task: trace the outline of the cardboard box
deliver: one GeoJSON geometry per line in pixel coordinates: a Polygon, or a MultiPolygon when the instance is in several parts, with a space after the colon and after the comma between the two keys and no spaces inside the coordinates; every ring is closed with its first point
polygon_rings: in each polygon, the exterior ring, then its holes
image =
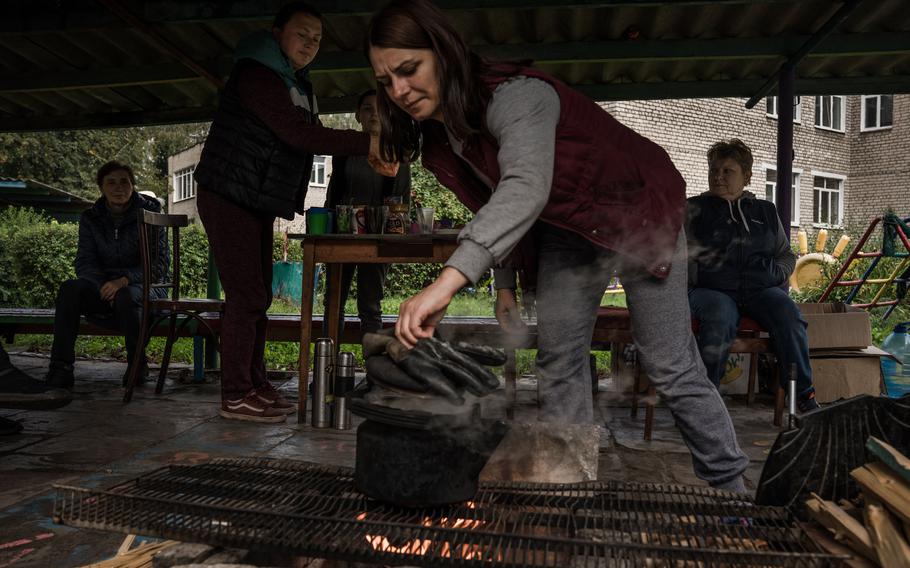
{"type": "Polygon", "coordinates": [[[891,357],[888,353],[874,346],[859,350],[840,350],[814,351],[810,353],[810,358],[817,401],[823,404],[864,394],[879,396],[883,386],[880,362],[880,356],[891,357]]]}
{"type": "Polygon", "coordinates": [[[806,303],[797,305],[808,324],[809,349],[863,349],[872,344],[871,327],[869,312],[840,303],[806,303]]]}

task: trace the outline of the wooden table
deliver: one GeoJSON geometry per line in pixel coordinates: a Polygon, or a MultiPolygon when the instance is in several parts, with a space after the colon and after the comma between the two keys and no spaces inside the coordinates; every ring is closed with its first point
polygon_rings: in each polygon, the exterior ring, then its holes
{"type": "Polygon", "coordinates": [[[444,263],[457,248],[457,233],[418,235],[363,235],[331,234],[323,235],[289,234],[290,239],[302,240],[303,257],[302,266],[302,286],[300,332],[299,387],[298,422],[305,421],[309,379],[311,330],[315,268],[317,263],[327,264],[327,275],[328,313],[324,316],[328,329],[328,336],[334,340],[337,349],[341,329],[340,322],[341,307],[340,300],[341,265],[361,263],[391,264],[396,263],[444,263]]]}

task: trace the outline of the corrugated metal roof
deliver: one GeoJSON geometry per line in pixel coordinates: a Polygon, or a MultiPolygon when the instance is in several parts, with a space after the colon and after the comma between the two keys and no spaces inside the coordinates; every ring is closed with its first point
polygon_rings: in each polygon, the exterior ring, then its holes
{"type": "MultiPolygon", "coordinates": [[[[0,131],[162,123],[210,119],[217,100],[217,84],[228,76],[234,44],[247,33],[268,27],[280,0],[210,2],[162,0],[13,0],[0,4],[0,131]]],[[[599,100],[741,96],[750,96],[845,3],[840,2],[781,0],[625,1],[439,0],[474,49],[491,58],[532,58],[537,65],[599,100]]],[[[797,94],[910,92],[910,3],[906,0],[866,0],[797,67],[797,94]]],[[[359,93],[373,85],[372,76],[360,49],[368,19],[380,1],[313,1],[327,16],[323,45],[313,67],[313,79],[323,113],[351,109],[359,93]]]]}

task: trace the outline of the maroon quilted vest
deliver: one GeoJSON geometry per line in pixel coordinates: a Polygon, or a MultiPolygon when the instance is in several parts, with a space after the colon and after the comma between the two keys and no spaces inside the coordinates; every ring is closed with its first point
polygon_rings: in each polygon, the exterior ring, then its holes
{"type": "MultiPolygon", "coordinates": [[[[526,67],[517,74],[546,81],[555,89],[560,99],[561,111],[556,133],[554,175],[549,201],[538,219],[576,233],[597,245],[636,260],[655,276],[663,278],[669,273],[671,257],[685,216],[685,182],[663,149],[619,122],[592,100],[542,72],[526,67]]],[[[424,121],[421,126],[424,138],[422,149],[423,164],[472,211],[477,212],[490,197],[490,191],[451,149],[443,125],[435,121],[424,121]]],[[[468,141],[463,150],[464,157],[495,184],[499,182],[498,147],[495,139],[486,131],[468,141]]],[[[532,270],[531,246],[525,242],[516,249],[517,263],[527,271],[532,270]]],[[[491,89],[510,77],[498,76],[485,78],[491,89]]],[[[526,273],[524,283],[533,277],[526,273]]]]}

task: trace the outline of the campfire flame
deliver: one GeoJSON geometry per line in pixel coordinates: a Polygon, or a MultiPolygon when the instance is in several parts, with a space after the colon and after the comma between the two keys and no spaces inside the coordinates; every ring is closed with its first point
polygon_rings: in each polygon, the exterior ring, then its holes
{"type": "MultiPolygon", "coordinates": [[[[375,551],[396,554],[426,555],[435,544],[439,547],[439,556],[445,558],[457,558],[467,560],[482,558],[483,553],[479,544],[468,544],[454,545],[450,542],[425,539],[413,539],[399,546],[392,544],[386,536],[366,534],[365,538],[375,551]]],[[[422,526],[472,530],[478,529],[485,525],[484,521],[467,519],[442,517],[438,519],[424,517],[421,521],[422,526]]],[[[368,515],[364,512],[356,516],[357,521],[365,521],[368,515]]],[[[466,507],[472,509],[476,508],[476,504],[470,501],[466,503],[466,507]]]]}

